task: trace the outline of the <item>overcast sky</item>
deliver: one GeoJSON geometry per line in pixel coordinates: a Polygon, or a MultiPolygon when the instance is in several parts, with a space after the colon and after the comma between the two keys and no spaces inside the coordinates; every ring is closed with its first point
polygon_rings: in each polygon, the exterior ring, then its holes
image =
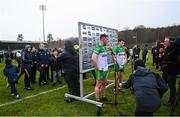
{"type": "Polygon", "coordinates": [[[46,35],[51,32],[55,39],[58,37],[62,38],[73,37],[78,36],[78,21],[83,22],[117,29],[120,31],[126,27],[133,28],[138,25],[144,25],[147,27],[160,27],[177,24],[180,24],[180,0],[0,0],[0,40],[16,40],[18,34],[21,33],[24,35],[25,40],[35,40],[37,41],[42,40],[42,13],[40,10],[39,5],[43,4],[47,6],[47,10],[45,12],[45,29],[46,35]]]}

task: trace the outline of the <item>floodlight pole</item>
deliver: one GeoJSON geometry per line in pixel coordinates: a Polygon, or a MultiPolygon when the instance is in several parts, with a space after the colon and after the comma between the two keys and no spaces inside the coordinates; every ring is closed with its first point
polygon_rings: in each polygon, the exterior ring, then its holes
{"type": "Polygon", "coordinates": [[[137,39],[137,31],[136,34],[136,46],[138,44],[137,39]]]}
{"type": "Polygon", "coordinates": [[[42,12],[42,17],[43,29],[43,40],[45,43],[45,28],[44,15],[44,11],[46,11],[46,5],[40,5],[40,9],[42,12]]]}

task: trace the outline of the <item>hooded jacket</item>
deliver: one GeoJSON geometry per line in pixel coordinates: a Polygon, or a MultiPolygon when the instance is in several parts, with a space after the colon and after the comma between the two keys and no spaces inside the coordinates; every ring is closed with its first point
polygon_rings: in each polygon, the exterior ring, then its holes
{"type": "Polygon", "coordinates": [[[58,62],[62,62],[63,69],[65,74],[72,73],[79,73],[79,55],[75,50],[73,46],[73,43],[72,42],[68,40],[68,41],[65,42],[65,50],[57,59],[58,62]]]}
{"type": "Polygon", "coordinates": [[[5,67],[3,73],[4,71],[4,75],[8,78],[8,82],[10,83],[14,83],[18,81],[18,75],[19,71],[17,67],[11,64],[7,64],[9,65],[5,65],[7,66],[5,67]]]}
{"type": "Polygon", "coordinates": [[[154,74],[147,69],[143,67],[140,67],[138,66],[137,70],[130,76],[128,81],[121,86],[124,88],[128,88],[132,87],[134,91],[134,93],[136,100],[136,108],[141,111],[148,112],[153,112],[157,110],[160,106],[161,102],[161,97],[158,90],[159,87],[161,87],[163,86],[159,86],[158,80],[157,79],[154,74]]]}

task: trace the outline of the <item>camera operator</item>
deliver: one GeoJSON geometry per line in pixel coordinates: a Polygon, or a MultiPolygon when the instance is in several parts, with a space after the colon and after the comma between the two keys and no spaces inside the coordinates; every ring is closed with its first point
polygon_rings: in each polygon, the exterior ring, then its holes
{"type": "Polygon", "coordinates": [[[149,69],[145,68],[145,64],[143,60],[137,59],[134,64],[134,73],[130,75],[128,81],[122,84],[120,84],[120,87],[125,88],[132,88],[136,99],[136,109],[135,116],[153,116],[153,112],[154,112],[159,108],[161,103],[161,99],[163,95],[167,90],[167,86],[160,76],[160,75],[150,71],[149,69]]]}
{"type": "Polygon", "coordinates": [[[170,38],[166,37],[164,41],[164,45],[165,47],[163,57],[162,55],[160,66],[161,64],[161,69],[163,73],[163,78],[168,85],[168,86],[170,90],[170,94],[169,99],[167,103],[168,106],[172,106],[175,101],[176,91],[176,76],[178,72],[177,66],[178,64],[178,58],[176,53],[176,49],[173,43],[170,42],[170,38]]]}

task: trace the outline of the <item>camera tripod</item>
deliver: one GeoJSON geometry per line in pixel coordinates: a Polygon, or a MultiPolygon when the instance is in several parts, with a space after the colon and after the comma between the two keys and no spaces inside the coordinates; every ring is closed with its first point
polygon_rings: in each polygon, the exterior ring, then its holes
{"type": "Polygon", "coordinates": [[[176,78],[179,79],[177,92],[176,93],[176,97],[175,101],[172,106],[171,109],[170,116],[173,116],[174,113],[176,108],[179,104],[180,100],[180,73],[179,76],[178,74],[176,78]]]}
{"type": "MultiPolygon", "coordinates": [[[[113,115],[116,116],[127,116],[127,115],[121,112],[120,112],[118,108],[119,108],[117,98],[117,93],[118,93],[117,89],[118,85],[117,87],[118,83],[118,78],[117,80],[116,75],[118,72],[116,69],[116,65],[117,63],[118,62],[114,61],[114,59],[113,60],[114,68],[114,79],[115,77],[114,82],[114,104],[116,109],[118,113],[118,115],[113,115]]],[[[117,60],[115,55],[112,51],[112,58],[113,58],[115,58],[117,60]]]]}

